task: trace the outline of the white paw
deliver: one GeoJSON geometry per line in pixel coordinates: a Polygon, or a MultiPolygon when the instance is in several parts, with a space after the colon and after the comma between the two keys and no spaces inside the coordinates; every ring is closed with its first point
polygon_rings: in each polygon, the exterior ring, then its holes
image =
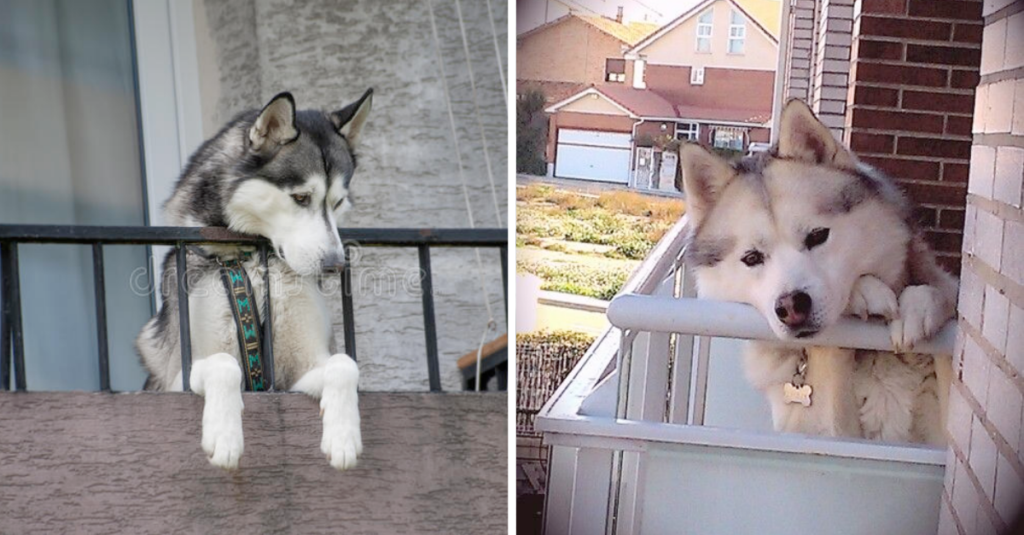
{"type": "Polygon", "coordinates": [[[244,443],[240,413],[238,413],[237,422],[225,421],[207,425],[205,415],[204,416],[202,447],[207,454],[212,465],[227,469],[236,469],[244,449],[244,443]]]}
{"type": "Polygon", "coordinates": [[[324,371],[324,385],[320,405],[323,418],[323,435],[321,443],[321,450],[327,457],[332,467],[341,470],[353,468],[357,463],[357,458],[362,452],[362,445],[357,393],[358,369],[354,361],[346,355],[335,355],[326,363],[324,371]]]}
{"type": "Polygon", "coordinates": [[[890,337],[896,352],[906,352],[911,351],[916,343],[931,336],[947,319],[942,309],[943,298],[937,289],[928,285],[917,285],[905,288],[899,298],[899,316],[890,323],[890,337]]]}
{"type": "Polygon", "coordinates": [[[866,275],[859,278],[855,283],[851,292],[846,313],[850,315],[858,316],[865,320],[870,316],[879,316],[889,321],[899,316],[899,307],[895,292],[879,279],[873,276],[866,275]]]}

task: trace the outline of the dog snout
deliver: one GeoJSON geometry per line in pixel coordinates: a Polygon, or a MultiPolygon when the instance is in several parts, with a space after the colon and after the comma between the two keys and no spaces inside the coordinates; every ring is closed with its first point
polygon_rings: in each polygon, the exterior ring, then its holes
{"type": "Polygon", "coordinates": [[[794,328],[802,326],[806,321],[812,309],[812,299],[806,292],[800,291],[795,291],[784,295],[777,299],[775,306],[775,312],[780,321],[789,327],[794,328]]]}
{"type": "Polygon", "coordinates": [[[343,268],[345,264],[345,257],[343,251],[331,251],[325,255],[321,262],[321,266],[323,270],[335,270],[343,268]]]}

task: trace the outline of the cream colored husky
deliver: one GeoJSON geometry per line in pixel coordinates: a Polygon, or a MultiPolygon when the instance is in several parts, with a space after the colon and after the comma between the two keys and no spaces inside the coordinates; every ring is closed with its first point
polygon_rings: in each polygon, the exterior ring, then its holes
{"type": "Polygon", "coordinates": [[[687,144],[679,150],[691,228],[686,255],[701,297],[749,303],[765,316],[781,343],[749,343],[745,358],[746,377],[768,397],[776,430],[831,436],[858,437],[897,442],[945,443],[945,418],[951,370],[950,356],[913,355],[914,344],[930,336],[954,315],[958,282],[940,267],[911,220],[908,203],[889,179],[858,161],[800,101],[790,101],[782,113],[778,149],[731,164],[696,144],[687,144]],[[783,341],[811,337],[843,315],[880,316],[888,320],[895,353],[822,347],[793,348],[783,341]]]}

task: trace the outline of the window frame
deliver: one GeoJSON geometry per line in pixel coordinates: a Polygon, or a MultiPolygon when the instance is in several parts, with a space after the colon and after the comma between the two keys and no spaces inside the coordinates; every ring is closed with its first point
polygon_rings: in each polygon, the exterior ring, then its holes
{"type": "Polygon", "coordinates": [[[714,16],[714,10],[712,7],[700,15],[697,20],[695,51],[699,53],[712,53],[713,22],[714,16]],[[702,42],[706,43],[706,49],[702,49],[702,42]],[[706,35],[702,35],[702,30],[706,30],[706,35]],[[704,20],[706,16],[708,20],[704,20]]]}
{"type": "Polygon", "coordinates": [[[735,55],[745,55],[746,17],[734,8],[731,12],[731,16],[729,29],[727,53],[735,55]],[[738,50],[733,49],[738,42],[738,50]]]}
{"type": "Polygon", "coordinates": [[[700,134],[700,124],[696,122],[682,121],[684,122],[677,122],[675,128],[675,134],[674,136],[676,140],[682,140],[681,134],[686,134],[685,139],[689,141],[698,141],[700,134]]]}
{"type": "Polygon", "coordinates": [[[626,60],[623,58],[606,58],[605,71],[605,81],[612,83],[626,83],[626,60]],[[612,69],[613,65],[617,64],[621,61],[621,72],[613,72],[612,69]]]}

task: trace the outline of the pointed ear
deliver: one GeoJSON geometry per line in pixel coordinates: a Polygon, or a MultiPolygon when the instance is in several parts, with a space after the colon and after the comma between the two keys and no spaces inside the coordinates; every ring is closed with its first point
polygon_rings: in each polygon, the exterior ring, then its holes
{"type": "Polygon", "coordinates": [[[845,169],[854,169],[857,164],[853,154],[837,141],[829,129],[817,119],[807,104],[797,99],[792,99],[785,106],[781,114],[778,148],[779,156],[798,160],[813,164],[829,165],[845,169]]]}
{"type": "Polygon", "coordinates": [[[372,105],[373,88],[369,88],[359,100],[338,111],[333,112],[329,115],[337,131],[348,140],[350,144],[354,146],[369,113],[372,105]]]}
{"type": "Polygon", "coordinates": [[[286,91],[277,95],[263,108],[249,132],[249,137],[252,149],[256,150],[285,144],[295,140],[299,134],[295,126],[295,104],[292,95],[286,91]]]}
{"type": "Polygon", "coordinates": [[[679,153],[679,160],[682,173],[683,186],[686,196],[687,212],[692,224],[698,224],[717,201],[722,191],[734,177],[736,172],[725,160],[696,143],[688,143],[680,146],[679,153]]]}

